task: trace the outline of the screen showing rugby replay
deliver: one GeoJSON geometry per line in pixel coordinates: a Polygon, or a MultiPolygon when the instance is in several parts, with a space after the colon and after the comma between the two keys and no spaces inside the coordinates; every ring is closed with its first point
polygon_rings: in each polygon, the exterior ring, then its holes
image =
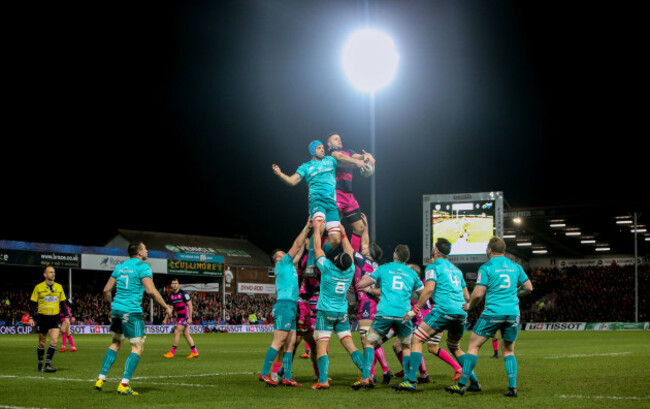
{"type": "Polygon", "coordinates": [[[450,195],[425,195],[423,208],[424,240],[424,259],[428,258],[435,242],[439,238],[445,238],[453,244],[449,259],[455,262],[480,262],[486,259],[487,244],[491,237],[502,234],[503,197],[501,192],[488,192],[486,193],[456,194],[450,195]]]}
{"type": "Polygon", "coordinates": [[[464,255],[485,254],[489,239],[494,235],[494,212],[495,206],[494,201],[476,201],[461,203],[431,203],[432,246],[438,238],[445,238],[452,243],[452,249],[450,255],[464,255]]]}

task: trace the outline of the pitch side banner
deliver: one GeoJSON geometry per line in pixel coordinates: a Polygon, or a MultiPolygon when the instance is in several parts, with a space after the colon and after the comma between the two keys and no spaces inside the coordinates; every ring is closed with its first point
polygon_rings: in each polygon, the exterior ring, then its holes
{"type": "Polygon", "coordinates": [[[261,294],[275,294],[275,285],[271,284],[242,283],[238,283],[238,287],[237,291],[238,293],[261,294]]]}
{"type": "Polygon", "coordinates": [[[586,330],[600,331],[623,330],[650,330],[650,322],[599,322],[597,323],[587,323],[586,330]]]}
{"type": "MultiPolygon", "coordinates": [[[[117,265],[129,259],[128,256],[109,255],[89,254],[81,254],[81,268],[89,270],[98,270],[113,271],[117,265]]],[[[158,273],[167,274],[167,259],[153,258],[149,258],[144,262],[149,265],[154,273],[158,273]]]]}
{"type": "Polygon", "coordinates": [[[210,330],[215,328],[223,332],[236,333],[273,333],[274,329],[274,325],[209,325],[205,327],[210,330]]]}
{"type": "Polygon", "coordinates": [[[80,268],[80,254],[34,251],[6,249],[0,249],[0,264],[17,265],[44,266],[50,265],[56,268],[80,268]]]}
{"type": "Polygon", "coordinates": [[[533,322],[531,323],[526,323],[524,329],[524,330],[529,331],[584,331],[586,327],[586,322],[568,322],[546,323],[537,323],[533,322]]]}

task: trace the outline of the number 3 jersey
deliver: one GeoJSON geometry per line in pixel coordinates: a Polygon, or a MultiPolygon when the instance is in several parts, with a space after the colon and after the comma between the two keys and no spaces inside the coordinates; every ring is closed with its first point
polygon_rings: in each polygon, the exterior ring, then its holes
{"type": "Polygon", "coordinates": [[[466,315],[466,313],[462,308],[465,301],[463,289],[466,287],[466,283],[460,270],[454,265],[446,259],[439,258],[425,268],[425,282],[430,281],[434,281],[436,285],[433,295],[434,305],[433,310],[444,314],[457,315],[466,315]]]}
{"type": "Polygon", "coordinates": [[[126,313],[142,313],[142,297],[145,290],[141,280],[146,277],[152,278],[152,270],[150,266],[136,258],[132,258],[116,266],[111,276],[116,280],[116,294],[112,304],[112,310],[115,310],[126,313]]]}
{"type": "Polygon", "coordinates": [[[519,300],[517,296],[517,288],[529,280],[521,266],[505,257],[500,257],[494,257],[480,267],[478,272],[476,285],[487,286],[486,293],[485,307],[482,314],[489,315],[520,315],[519,306],[519,300]]]}
{"type": "Polygon", "coordinates": [[[396,262],[392,262],[380,266],[370,275],[379,285],[381,292],[380,300],[378,304],[376,316],[393,317],[403,317],[411,308],[410,302],[412,293],[422,289],[423,285],[417,273],[405,264],[396,262]]]}

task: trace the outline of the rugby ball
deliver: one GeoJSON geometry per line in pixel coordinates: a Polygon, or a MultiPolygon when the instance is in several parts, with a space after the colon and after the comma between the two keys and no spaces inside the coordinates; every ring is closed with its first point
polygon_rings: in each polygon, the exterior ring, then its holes
{"type": "Polygon", "coordinates": [[[360,168],[360,173],[363,177],[367,178],[371,177],[374,173],[375,167],[374,165],[368,165],[368,167],[366,168],[360,168]]]}

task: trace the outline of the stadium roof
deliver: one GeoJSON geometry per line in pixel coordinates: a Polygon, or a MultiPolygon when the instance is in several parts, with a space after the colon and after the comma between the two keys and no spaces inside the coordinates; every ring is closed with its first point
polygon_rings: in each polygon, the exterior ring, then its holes
{"type": "Polygon", "coordinates": [[[141,241],[151,250],[181,253],[215,254],[224,256],[226,265],[238,266],[271,267],[271,263],[267,254],[247,240],[241,239],[215,237],[155,232],[118,229],[118,235],[105,245],[109,247],[126,248],[131,241],[141,241]]]}
{"type": "Polygon", "coordinates": [[[647,229],[650,222],[650,202],[627,204],[598,204],[567,206],[527,208],[512,208],[504,210],[504,237],[509,252],[521,258],[528,260],[536,257],[567,258],[581,258],[608,255],[634,255],[634,213],[637,213],[638,254],[641,256],[650,254],[650,234],[647,229]]]}

